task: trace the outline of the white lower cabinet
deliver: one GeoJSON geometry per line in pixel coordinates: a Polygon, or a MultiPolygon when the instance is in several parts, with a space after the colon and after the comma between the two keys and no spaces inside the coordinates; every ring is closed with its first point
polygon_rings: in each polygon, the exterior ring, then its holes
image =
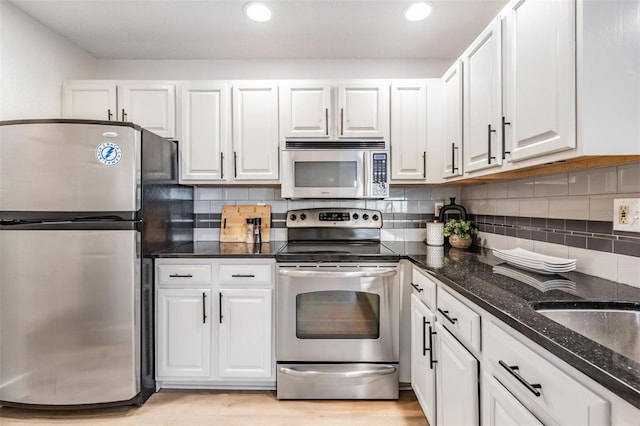
{"type": "Polygon", "coordinates": [[[482,424],[486,426],[542,426],[542,423],[530,412],[497,380],[491,375],[485,372],[482,377],[482,424]]]}
{"type": "Polygon", "coordinates": [[[274,260],[212,259],[156,259],[156,377],[158,387],[178,388],[183,387],[220,388],[275,388],[275,368],[273,318],[274,260]]]}
{"type": "Polygon", "coordinates": [[[211,339],[211,328],[210,302],[211,289],[158,289],[157,300],[157,377],[178,377],[209,378],[211,371],[211,359],[210,355],[211,339]]]}
{"type": "Polygon", "coordinates": [[[273,360],[272,356],[272,329],[271,325],[272,311],[272,289],[221,289],[219,295],[220,314],[219,321],[219,376],[227,378],[244,378],[271,377],[273,360]]]}
{"type": "Polygon", "coordinates": [[[432,362],[433,340],[433,336],[432,332],[435,325],[435,316],[419,298],[413,293],[411,299],[411,383],[415,394],[430,424],[435,425],[436,415],[436,377],[435,368],[436,364],[432,362]]]}
{"type": "Polygon", "coordinates": [[[478,360],[453,337],[440,323],[436,322],[435,327],[436,333],[435,358],[437,362],[436,378],[437,386],[437,420],[436,425],[440,426],[451,425],[479,425],[478,360]]]}

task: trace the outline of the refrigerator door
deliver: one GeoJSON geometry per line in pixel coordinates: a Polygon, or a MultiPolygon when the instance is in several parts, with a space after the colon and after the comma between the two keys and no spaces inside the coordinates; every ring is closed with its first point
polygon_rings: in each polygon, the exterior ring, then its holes
{"type": "Polygon", "coordinates": [[[140,132],[130,127],[123,126],[77,123],[36,122],[21,124],[8,124],[0,127],[0,210],[7,212],[130,212],[139,210],[140,156],[140,132]]]}
{"type": "Polygon", "coordinates": [[[140,389],[139,377],[140,263],[138,256],[139,233],[132,230],[4,230],[0,231],[0,401],[41,405],[75,405],[127,401],[135,397],[140,389]]]}

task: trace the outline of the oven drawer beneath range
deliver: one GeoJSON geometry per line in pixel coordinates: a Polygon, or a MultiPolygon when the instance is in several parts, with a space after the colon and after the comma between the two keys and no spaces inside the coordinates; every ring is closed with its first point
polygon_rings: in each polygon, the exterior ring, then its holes
{"type": "Polygon", "coordinates": [[[399,394],[399,386],[398,363],[383,364],[356,363],[352,364],[277,364],[277,399],[397,399],[399,394]]]}

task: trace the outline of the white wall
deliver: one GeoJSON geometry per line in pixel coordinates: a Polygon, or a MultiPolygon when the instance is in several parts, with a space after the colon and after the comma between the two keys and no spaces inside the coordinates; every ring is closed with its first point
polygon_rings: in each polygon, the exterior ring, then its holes
{"type": "Polygon", "coordinates": [[[82,50],[61,36],[53,32],[5,0],[0,0],[0,120],[32,118],[56,118],[61,116],[61,86],[63,78],[91,78],[96,61],[92,55],[82,50]]]}
{"type": "Polygon", "coordinates": [[[300,60],[285,59],[281,60],[98,60],[95,78],[104,79],[212,80],[223,79],[337,79],[362,78],[422,78],[441,77],[454,60],[300,60]]]}

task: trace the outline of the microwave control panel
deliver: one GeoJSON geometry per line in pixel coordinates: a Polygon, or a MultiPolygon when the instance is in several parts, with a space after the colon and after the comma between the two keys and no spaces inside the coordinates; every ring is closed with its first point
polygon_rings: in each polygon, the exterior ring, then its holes
{"type": "Polygon", "coordinates": [[[388,196],[388,157],[388,153],[373,153],[372,166],[373,175],[372,190],[372,196],[377,197],[384,197],[388,196]]]}

